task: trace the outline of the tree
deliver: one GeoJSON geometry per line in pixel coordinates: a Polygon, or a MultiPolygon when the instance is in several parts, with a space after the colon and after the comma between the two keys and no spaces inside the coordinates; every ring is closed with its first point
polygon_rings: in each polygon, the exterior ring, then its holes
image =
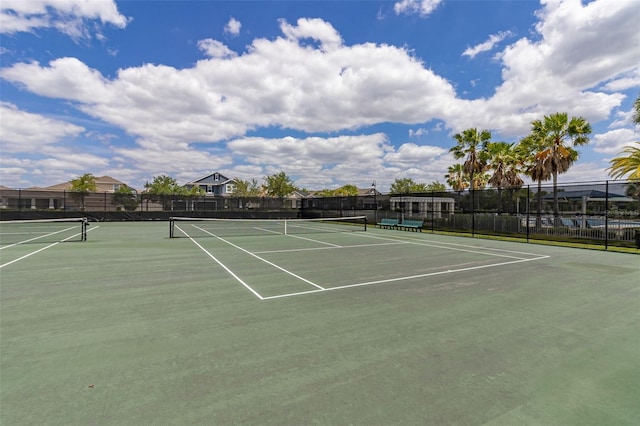
{"type": "Polygon", "coordinates": [[[469,178],[471,193],[471,205],[474,206],[475,190],[482,189],[486,186],[487,177],[483,174],[486,168],[486,159],[484,153],[484,146],[491,141],[491,133],[487,130],[478,131],[477,128],[470,128],[460,133],[453,135],[457,142],[456,146],[452,147],[450,151],[456,159],[465,159],[463,163],[463,171],[469,178]]]}
{"type": "Polygon", "coordinates": [[[90,173],[85,173],[83,175],[71,180],[71,189],[70,187],[72,197],[78,200],[80,205],[80,209],[84,211],[85,209],[85,199],[87,195],[91,192],[97,191],[96,178],[90,173]]]}
{"type": "Polygon", "coordinates": [[[183,188],[177,183],[176,179],[169,176],[163,174],[159,176],[154,176],[152,183],[146,182],[144,186],[147,193],[157,195],[169,195],[178,194],[183,192],[183,188]]]}
{"type": "Polygon", "coordinates": [[[614,158],[610,162],[612,166],[607,169],[609,174],[609,175],[615,179],[621,178],[628,174],[628,179],[640,179],[640,142],[635,142],[634,145],[625,147],[620,154],[626,153],[628,155],[614,158]]]}
{"type": "Polygon", "coordinates": [[[173,208],[172,197],[174,195],[186,195],[187,191],[181,186],[177,182],[174,178],[163,174],[159,176],[154,176],[152,183],[146,182],[144,186],[146,193],[150,195],[151,200],[155,202],[161,202],[164,210],[169,210],[173,208]]]}
{"type": "Polygon", "coordinates": [[[634,110],[633,119],[635,125],[640,124],[640,94],[634,103],[634,110]]]}
{"type": "Polygon", "coordinates": [[[530,135],[521,140],[517,146],[516,151],[523,165],[523,172],[538,184],[536,195],[536,226],[539,230],[542,224],[541,214],[542,192],[542,181],[547,181],[552,177],[549,169],[545,163],[545,157],[536,155],[543,150],[543,142],[537,139],[534,136],[530,135]]]}
{"type": "Polygon", "coordinates": [[[425,190],[428,192],[445,192],[446,190],[446,185],[438,181],[434,181],[427,185],[426,184],[425,190]]]}
{"type": "MultiPolygon", "coordinates": [[[[476,128],[470,128],[460,133],[453,135],[457,142],[456,146],[452,147],[450,151],[456,159],[465,159],[463,163],[463,171],[469,176],[469,180],[472,184],[476,182],[475,175],[483,173],[486,167],[486,159],[484,155],[484,149],[486,145],[491,139],[491,133],[487,130],[478,131],[476,128]]],[[[472,189],[476,189],[477,185],[473,185],[472,189]]]]}
{"type": "Polygon", "coordinates": [[[238,197],[256,197],[260,195],[260,188],[258,184],[256,179],[245,180],[238,178],[234,178],[235,188],[231,195],[238,197]]]}
{"type": "Polygon", "coordinates": [[[121,206],[126,211],[135,211],[139,203],[135,191],[131,188],[125,185],[121,185],[112,195],[111,203],[116,206],[121,206]]]}
{"type": "Polygon", "coordinates": [[[468,177],[464,171],[464,167],[463,164],[458,163],[448,167],[448,173],[444,176],[447,180],[447,184],[456,192],[460,193],[469,187],[469,181],[468,177]]]}
{"type": "Polygon", "coordinates": [[[283,170],[281,172],[271,175],[265,177],[264,179],[265,181],[264,188],[267,195],[282,198],[297,190],[297,188],[291,180],[283,170]]]}
{"type": "Polygon", "coordinates": [[[357,187],[356,186],[351,184],[347,184],[335,190],[334,191],[334,195],[337,196],[357,196],[359,192],[357,187]]]}
{"type": "Polygon", "coordinates": [[[403,194],[412,193],[427,192],[426,185],[414,182],[412,178],[396,178],[390,187],[390,194],[403,194]]]}
{"type": "Polygon", "coordinates": [[[535,120],[532,124],[532,130],[531,135],[542,144],[542,150],[536,154],[547,168],[551,175],[553,182],[553,207],[556,224],[559,224],[559,210],[557,184],[558,175],[566,172],[577,159],[579,154],[573,147],[585,145],[589,142],[588,136],[591,132],[591,125],[583,117],[575,117],[569,118],[567,113],[557,113],[545,116],[543,120],[535,120]]]}
{"type": "Polygon", "coordinates": [[[491,186],[498,189],[498,201],[499,205],[498,212],[502,212],[502,189],[510,187],[522,187],[523,181],[519,175],[519,165],[520,161],[515,149],[513,143],[501,142],[488,142],[485,147],[486,156],[488,160],[488,169],[493,170],[493,173],[488,181],[491,186]]]}

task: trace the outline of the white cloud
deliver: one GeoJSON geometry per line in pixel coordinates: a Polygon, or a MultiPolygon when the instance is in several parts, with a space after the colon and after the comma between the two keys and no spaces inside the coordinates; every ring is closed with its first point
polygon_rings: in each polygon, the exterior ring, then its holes
{"type": "Polygon", "coordinates": [[[509,30],[504,32],[499,32],[498,34],[490,35],[488,40],[475,46],[467,48],[462,54],[464,56],[468,56],[473,59],[478,53],[489,51],[493,49],[495,45],[504,40],[504,39],[513,35],[509,30]]]}
{"type": "MultiPolygon", "coordinates": [[[[583,5],[578,1],[544,2],[535,38],[521,38],[505,48],[497,57],[502,66],[502,81],[491,96],[473,100],[460,99],[450,82],[427,67],[406,48],[368,43],[345,45],[339,32],[330,23],[317,19],[299,19],[295,25],[281,20],[282,37],[254,40],[245,53],[237,54],[220,42],[208,38],[197,45],[208,57],[185,69],[149,64],[121,69],[109,79],[76,58],[58,58],[47,64],[19,63],[0,69],[0,77],[37,95],[65,100],[85,113],[117,127],[137,138],[138,147],[114,150],[116,156],[105,168],[119,170],[132,163],[144,173],[157,174],[162,171],[187,177],[215,170],[242,173],[280,171],[295,172],[310,188],[345,181],[355,182],[376,179],[382,187],[381,175],[402,177],[402,173],[419,173],[436,181],[446,173],[446,154],[430,152],[428,147],[406,144],[394,151],[377,136],[334,136],[334,132],[357,129],[384,122],[414,124],[416,137],[425,123],[436,119],[440,130],[444,127],[456,132],[469,127],[489,128],[504,138],[527,135],[532,121],[557,110],[584,116],[593,123],[609,118],[625,97],[619,90],[637,84],[639,53],[617,44],[619,39],[635,44],[640,11],[630,0],[600,0],[583,5]],[[243,137],[249,130],[269,127],[330,134],[325,138],[268,139],[243,137]],[[602,34],[609,44],[594,40],[593,34],[602,34]],[[232,153],[225,153],[223,145],[227,140],[232,153]],[[412,163],[408,152],[422,160],[412,163]]],[[[613,133],[594,138],[594,146],[604,150],[617,146],[613,133]]],[[[15,131],[31,135],[27,128],[15,131]]],[[[3,135],[8,120],[2,120],[3,135]]]]}
{"type": "Polygon", "coordinates": [[[66,122],[19,110],[15,105],[1,101],[0,106],[0,115],[2,118],[2,131],[0,134],[0,144],[2,152],[7,153],[33,153],[40,152],[46,145],[50,145],[70,137],[75,137],[82,133],[85,129],[79,126],[66,122]]]}
{"type": "Polygon", "coordinates": [[[200,50],[206,53],[208,57],[215,58],[232,58],[238,55],[221,42],[216,40],[210,39],[205,39],[198,41],[198,46],[200,50]]]}
{"type": "Polygon", "coordinates": [[[342,46],[342,38],[332,25],[320,19],[314,19],[300,18],[295,26],[290,24],[284,19],[280,20],[280,27],[283,34],[290,40],[298,42],[307,38],[319,41],[322,51],[334,50],[342,46]]]}
{"type": "MultiPolygon", "coordinates": [[[[0,4],[0,32],[4,33],[31,32],[37,29],[46,28],[53,28],[75,39],[86,38],[90,36],[92,27],[87,25],[88,21],[99,21],[104,24],[109,24],[121,28],[126,27],[130,19],[119,13],[116,4],[113,0],[3,0],[0,4]]],[[[103,37],[98,32],[97,37],[103,37]]]]}
{"type": "Polygon", "coordinates": [[[614,129],[602,134],[595,135],[593,139],[594,151],[609,154],[616,154],[622,151],[625,146],[629,146],[640,141],[640,134],[628,128],[623,128],[619,129],[614,129]]]}
{"type": "Polygon", "coordinates": [[[232,17],[231,17],[227,24],[226,24],[224,28],[224,32],[232,35],[235,36],[239,35],[240,31],[242,25],[241,22],[232,17]]]}
{"type": "Polygon", "coordinates": [[[442,2],[442,0],[402,0],[395,3],[394,6],[394,11],[398,14],[418,14],[424,17],[430,15],[442,2]]]}
{"type": "Polygon", "coordinates": [[[411,167],[417,167],[422,164],[427,164],[442,155],[447,153],[448,151],[442,148],[434,146],[421,146],[411,143],[405,143],[399,147],[397,151],[388,153],[385,155],[384,160],[395,166],[399,166],[404,168],[411,167]]]}
{"type": "Polygon", "coordinates": [[[540,38],[539,42],[523,38],[510,45],[498,57],[503,63],[502,75],[503,81],[491,98],[460,102],[453,107],[459,113],[450,115],[446,123],[457,131],[468,127],[485,127],[498,130],[506,136],[527,134],[531,121],[551,112],[566,111],[572,115],[583,116],[592,122],[607,119],[613,109],[619,106],[624,98],[622,93],[607,93],[597,90],[598,84],[612,81],[634,73],[640,62],[640,52],[627,46],[640,44],[640,34],[637,30],[637,23],[640,19],[640,10],[634,0],[601,0],[582,5],[580,0],[555,1],[543,1],[543,7],[538,14],[540,20],[536,26],[540,38]]]}
{"type": "Polygon", "coordinates": [[[423,128],[419,128],[417,129],[410,129],[409,132],[409,137],[418,137],[426,135],[429,133],[427,129],[423,128]]]}

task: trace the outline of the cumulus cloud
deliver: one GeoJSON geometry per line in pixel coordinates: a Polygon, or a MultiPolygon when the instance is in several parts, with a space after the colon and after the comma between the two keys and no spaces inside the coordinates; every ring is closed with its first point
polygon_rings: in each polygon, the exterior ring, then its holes
{"type": "Polygon", "coordinates": [[[289,40],[300,41],[306,39],[313,39],[320,43],[321,49],[325,51],[339,48],[342,44],[342,38],[332,25],[320,19],[315,19],[299,18],[296,25],[291,25],[285,19],[280,20],[280,27],[282,32],[289,40]]]}
{"type": "Polygon", "coordinates": [[[402,0],[395,3],[394,6],[394,10],[396,14],[405,14],[409,15],[414,14],[418,14],[423,17],[427,16],[433,12],[443,0],[402,0]]]}
{"type": "Polygon", "coordinates": [[[79,126],[66,122],[54,119],[48,117],[19,110],[15,105],[5,102],[0,102],[0,115],[2,118],[2,131],[0,135],[0,144],[4,153],[24,153],[28,152],[32,153],[39,152],[47,145],[54,144],[66,138],[75,137],[82,133],[85,129],[79,126]]]}
{"type": "MultiPolygon", "coordinates": [[[[40,0],[36,1],[14,0],[3,0],[0,4],[0,32],[4,33],[31,32],[43,28],[53,28],[75,39],[90,37],[93,28],[88,25],[88,21],[99,21],[104,24],[109,24],[119,28],[124,28],[131,20],[118,12],[116,3],[112,0],[40,0]]],[[[103,37],[98,32],[97,37],[103,37]]]]}
{"type": "Polygon", "coordinates": [[[216,40],[210,39],[206,39],[198,41],[198,45],[199,49],[212,58],[230,58],[238,55],[221,42],[216,40]]]}
{"type": "MultiPolygon", "coordinates": [[[[117,127],[137,138],[138,147],[118,150],[111,167],[120,167],[128,161],[156,174],[160,170],[188,174],[215,169],[243,172],[260,168],[265,174],[284,166],[308,182],[334,182],[334,177],[343,172],[346,179],[370,179],[374,169],[389,176],[415,170],[441,179],[446,170],[445,154],[434,152],[429,147],[406,144],[396,151],[381,140],[386,136],[334,137],[335,132],[356,130],[380,123],[400,123],[420,126],[434,119],[455,133],[469,127],[488,128],[506,138],[527,135],[531,121],[556,110],[583,116],[592,122],[608,119],[625,97],[618,91],[638,84],[639,51],[628,47],[640,44],[637,24],[640,20],[640,11],[633,0],[601,0],[584,4],[577,0],[543,2],[534,36],[513,41],[496,56],[502,69],[502,81],[488,97],[469,100],[460,98],[451,83],[426,65],[407,48],[375,43],[345,44],[339,32],[328,22],[318,19],[299,19],[295,24],[280,20],[281,36],[272,39],[256,38],[243,54],[236,54],[221,42],[211,39],[200,40],[197,47],[208,56],[187,69],[148,64],[120,69],[115,76],[107,77],[76,58],[57,58],[46,64],[23,62],[0,69],[1,78],[37,95],[61,99],[85,113],[117,127]],[[250,130],[268,127],[299,132],[326,133],[332,137],[280,139],[255,139],[244,137],[250,130]],[[227,143],[231,153],[215,151],[227,143]],[[415,155],[422,161],[410,163],[408,154],[415,155]]],[[[612,149],[614,133],[594,140],[601,150],[612,149]]]]}
{"type": "Polygon", "coordinates": [[[411,143],[402,144],[397,151],[388,153],[385,155],[384,160],[390,163],[391,165],[408,167],[407,166],[415,167],[421,164],[429,163],[438,157],[448,152],[448,151],[442,148],[434,146],[421,146],[411,143]]]}
{"type": "Polygon", "coordinates": [[[573,115],[583,116],[594,123],[608,118],[612,110],[620,105],[624,98],[624,94],[599,91],[598,84],[612,81],[637,72],[640,56],[637,50],[628,47],[640,44],[640,34],[637,30],[637,23],[640,18],[640,10],[633,0],[602,0],[584,5],[579,0],[555,1],[543,1],[544,6],[537,14],[540,20],[535,27],[540,39],[536,41],[524,37],[505,48],[498,56],[502,64],[502,83],[490,98],[459,103],[459,113],[447,121],[448,126],[458,129],[475,126],[479,123],[489,123],[488,128],[500,130],[504,135],[520,135],[527,132],[530,122],[552,111],[566,111],[573,115]]]}
{"type": "Polygon", "coordinates": [[[239,35],[242,26],[241,22],[232,17],[231,17],[227,24],[226,24],[224,28],[224,32],[232,35],[235,36],[239,35]]]}
{"type": "Polygon", "coordinates": [[[614,129],[602,134],[597,134],[593,139],[592,143],[596,152],[611,154],[616,154],[622,151],[624,147],[632,145],[640,139],[640,135],[631,129],[625,128],[614,129]]]}

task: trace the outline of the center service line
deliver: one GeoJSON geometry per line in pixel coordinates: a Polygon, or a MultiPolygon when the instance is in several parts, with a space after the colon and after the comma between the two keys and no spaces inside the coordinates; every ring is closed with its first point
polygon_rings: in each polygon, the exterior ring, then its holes
{"type": "Polygon", "coordinates": [[[290,271],[251,252],[224,239],[202,228],[195,226],[198,229],[222,241],[231,246],[248,254],[269,265],[286,273],[321,290],[325,290],[326,289],[290,271]]]}

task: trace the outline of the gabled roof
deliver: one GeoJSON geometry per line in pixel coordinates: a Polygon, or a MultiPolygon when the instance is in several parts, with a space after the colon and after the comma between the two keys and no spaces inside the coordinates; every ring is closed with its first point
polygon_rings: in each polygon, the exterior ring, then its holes
{"type": "Polygon", "coordinates": [[[218,172],[214,172],[191,181],[186,183],[185,185],[194,185],[206,183],[207,184],[211,184],[220,185],[225,184],[234,180],[228,178],[222,174],[218,172]],[[213,180],[213,176],[217,174],[221,178],[216,181],[213,180]]]}
{"type": "MultiPolygon", "coordinates": [[[[95,179],[96,186],[98,190],[107,191],[112,189],[113,185],[117,185],[128,186],[123,182],[109,176],[103,176],[97,177],[95,179]]],[[[38,189],[53,191],[61,191],[70,190],[72,185],[70,180],[69,181],[38,189]]]]}

